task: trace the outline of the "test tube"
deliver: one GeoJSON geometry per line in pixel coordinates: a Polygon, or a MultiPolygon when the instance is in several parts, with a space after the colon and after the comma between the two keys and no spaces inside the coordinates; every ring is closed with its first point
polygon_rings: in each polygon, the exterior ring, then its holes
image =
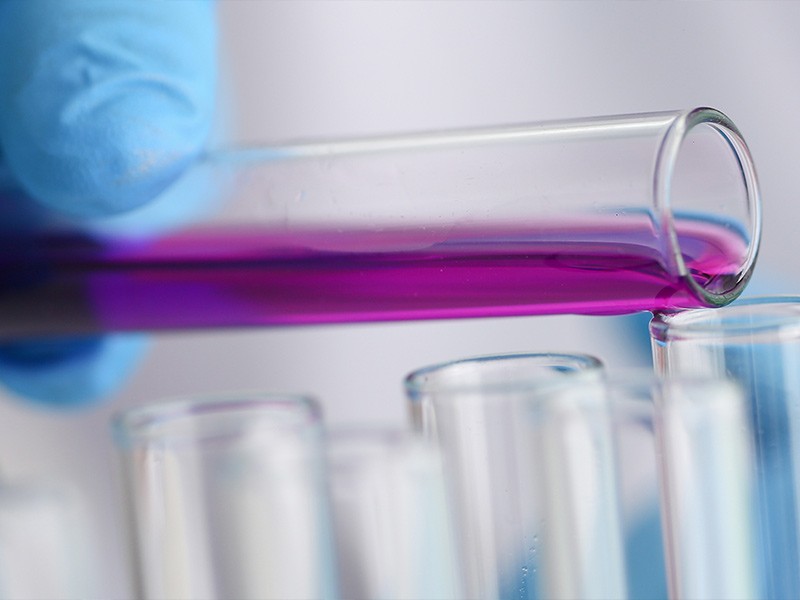
{"type": "MultiPolygon", "coordinates": [[[[751,275],[760,241],[760,201],[753,162],[742,135],[728,117],[712,107],[683,110],[366,139],[288,143],[270,147],[210,152],[162,197],[129,215],[81,222],[39,214],[4,231],[0,245],[0,338],[83,332],[284,325],[566,313],[601,314],[725,305],[740,294],[751,275]],[[204,212],[175,217],[194,202],[204,204],[204,212]]],[[[18,212],[32,209],[32,202],[12,198],[18,212]]]]}
{"type": "Polygon", "coordinates": [[[464,597],[461,587],[461,577],[447,497],[441,454],[434,445],[407,431],[371,428],[338,430],[328,435],[328,449],[332,510],[336,536],[337,560],[341,598],[352,600],[459,600],[464,597]]]}
{"type": "MultiPolygon", "coordinates": [[[[750,597],[776,599],[800,597],[800,573],[797,568],[800,556],[800,412],[800,297],[756,297],[742,300],[718,310],[697,310],[654,317],[650,327],[656,368],[661,374],[728,377],[739,383],[744,393],[744,420],[738,431],[747,438],[751,451],[732,453],[726,462],[718,461],[718,468],[711,472],[698,492],[714,488],[730,471],[743,466],[748,470],[753,509],[749,518],[741,513],[742,494],[736,494],[728,499],[718,496],[715,526],[706,526],[675,543],[674,552],[686,556],[707,554],[709,547],[724,551],[732,538],[744,536],[751,527],[753,531],[746,558],[756,577],[751,587],[746,578],[738,588],[728,588],[730,597],[750,597]]],[[[720,441],[695,432],[687,442],[693,446],[698,466],[720,454],[720,441]]],[[[735,569],[715,572],[715,576],[733,581],[738,576],[735,569]]],[[[720,560],[726,555],[719,553],[714,559],[720,560]]]]}
{"type": "Polygon", "coordinates": [[[74,490],[63,484],[37,481],[1,481],[0,486],[0,600],[55,600],[90,597],[96,594],[91,557],[90,540],[86,528],[87,523],[80,499],[74,490]]]}
{"type": "Polygon", "coordinates": [[[758,586],[759,569],[754,550],[756,546],[757,517],[754,499],[754,459],[743,393],[731,380],[709,380],[690,383],[673,380],[664,384],[657,399],[656,416],[657,445],[661,475],[663,521],[665,526],[666,558],[670,597],[674,599],[713,600],[721,599],[741,600],[761,597],[758,586]]]}
{"type": "Polygon", "coordinates": [[[624,562],[609,417],[605,407],[601,364],[593,357],[578,355],[526,354],[474,358],[425,368],[413,373],[405,380],[415,426],[440,445],[444,456],[461,555],[466,598],[621,598],[625,596],[624,562]],[[595,392],[578,397],[564,395],[582,382],[595,392]]]}
{"type": "Polygon", "coordinates": [[[664,542],[661,519],[662,508],[659,457],[656,450],[655,419],[655,399],[658,386],[654,384],[652,371],[636,370],[621,377],[618,373],[600,389],[593,387],[576,388],[575,392],[591,396],[605,394],[608,402],[607,413],[615,458],[617,492],[625,560],[625,577],[627,598],[638,600],[664,600],[667,596],[664,542]]]}
{"type": "Polygon", "coordinates": [[[131,512],[139,598],[150,599],[283,599],[336,598],[335,567],[325,477],[320,414],[313,401],[300,397],[262,396],[234,396],[227,398],[193,398],[133,409],[115,418],[114,429],[123,460],[131,512]]]}

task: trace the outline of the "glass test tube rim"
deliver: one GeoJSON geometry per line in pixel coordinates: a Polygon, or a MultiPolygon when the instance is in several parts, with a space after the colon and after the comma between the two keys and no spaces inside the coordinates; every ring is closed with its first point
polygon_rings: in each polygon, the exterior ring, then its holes
{"type": "Polygon", "coordinates": [[[800,296],[786,295],[775,296],[754,296],[740,299],[735,303],[724,307],[696,309],[671,313],[655,314],[650,323],[650,332],[653,340],[662,343],[682,340],[702,342],[755,343],[762,341],[774,343],[783,339],[800,339],[800,296]]]}
{"type": "Polygon", "coordinates": [[[757,176],[751,153],[741,133],[735,124],[721,111],[708,107],[699,107],[678,113],[663,138],[656,160],[654,186],[654,202],[662,230],[668,242],[671,255],[677,273],[708,307],[725,306],[740,296],[752,276],[760,245],[762,227],[761,202],[757,176]],[[741,170],[748,202],[748,209],[752,222],[747,253],[735,279],[734,285],[728,290],[718,293],[711,292],[697,282],[688,271],[682,253],[675,225],[671,194],[671,186],[682,143],[686,140],[691,130],[702,125],[709,125],[724,138],[733,152],[741,170]]]}
{"type": "Polygon", "coordinates": [[[309,429],[321,429],[323,420],[321,408],[315,398],[307,395],[286,393],[242,393],[196,395],[172,398],[119,412],[112,417],[112,429],[115,441],[122,448],[144,445],[158,441],[178,443],[203,443],[235,436],[241,432],[241,426],[235,427],[228,426],[219,429],[204,427],[191,429],[179,426],[199,417],[218,415],[225,416],[255,417],[259,415],[282,414],[282,419],[271,424],[270,428],[287,432],[292,431],[299,433],[309,429]]]}
{"type": "Polygon", "coordinates": [[[557,383],[562,380],[561,375],[568,375],[564,379],[574,380],[572,376],[585,377],[586,381],[599,382],[603,372],[603,363],[597,358],[588,354],[548,353],[507,353],[470,357],[443,362],[423,367],[408,374],[404,380],[405,391],[413,403],[428,395],[435,395],[437,399],[458,398],[466,394],[496,395],[501,396],[509,393],[534,391],[537,387],[549,382],[557,383]],[[534,367],[552,368],[552,374],[526,374],[489,381],[478,381],[474,383],[465,383],[461,381],[441,383],[432,383],[427,377],[471,365],[509,363],[513,361],[532,363],[534,367]]]}
{"type": "Polygon", "coordinates": [[[417,474],[423,474],[436,468],[442,468],[441,459],[438,447],[412,430],[404,428],[388,426],[350,425],[337,427],[326,431],[325,442],[327,461],[331,473],[345,474],[362,472],[374,466],[383,467],[386,460],[394,460],[405,461],[407,465],[415,465],[417,474]]]}
{"type": "MultiPolygon", "coordinates": [[[[351,424],[326,429],[325,440],[329,448],[334,446],[346,448],[351,445],[369,449],[389,449],[402,448],[409,444],[414,445],[422,439],[409,429],[388,425],[351,424]]],[[[353,456],[362,455],[358,451],[353,456]]]]}

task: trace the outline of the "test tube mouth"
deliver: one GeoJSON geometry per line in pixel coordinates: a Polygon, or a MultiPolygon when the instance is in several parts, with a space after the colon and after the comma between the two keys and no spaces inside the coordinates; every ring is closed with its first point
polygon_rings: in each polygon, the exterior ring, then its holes
{"type": "Polygon", "coordinates": [[[656,156],[654,187],[657,225],[665,242],[668,268],[682,279],[706,307],[717,307],[729,304],[741,294],[752,275],[760,244],[761,230],[761,203],[755,167],[748,147],[736,125],[723,113],[713,108],[701,107],[679,113],[666,132],[656,156]],[[714,265],[710,263],[710,271],[701,275],[685,258],[693,253],[681,229],[682,218],[701,215],[716,226],[719,233],[716,266],[720,272],[713,274],[714,265]],[[716,148],[698,159],[697,150],[704,143],[700,135],[710,133],[716,148]],[[711,191],[736,190],[737,198],[716,198],[711,191]],[[723,160],[726,166],[714,174],[714,167],[721,165],[723,160]],[[744,245],[737,250],[733,241],[744,245]]]}
{"type": "Polygon", "coordinates": [[[206,442],[236,436],[253,428],[297,432],[320,426],[322,420],[321,411],[316,401],[309,397],[303,396],[260,394],[241,394],[237,395],[177,398],[150,405],[133,408],[116,414],[112,419],[112,430],[118,446],[124,448],[156,441],[166,443],[206,442]]]}
{"type": "Polygon", "coordinates": [[[800,296],[766,296],[742,299],[729,306],[713,309],[699,309],[669,314],[656,314],[650,324],[650,334],[655,341],[665,344],[674,341],[692,341],[710,343],[756,343],[760,342],[773,343],[787,339],[800,339],[800,296]]]}
{"type": "Polygon", "coordinates": [[[604,371],[602,362],[593,356],[581,354],[529,353],[513,353],[474,357],[436,364],[413,371],[403,380],[406,393],[413,402],[435,393],[438,397],[455,396],[466,393],[497,394],[529,390],[544,382],[578,374],[599,380],[604,371]]]}
{"type": "Polygon", "coordinates": [[[385,466],[387,460],[405,461],[410,466],[427,463],[438,465],[439,458],[436,447],[427,440],[410,430],[385,427],[365,427],[338,428],[326,433],[326,442],[329,465],[339,472],[353,472],[376,465],[385,466]]]}

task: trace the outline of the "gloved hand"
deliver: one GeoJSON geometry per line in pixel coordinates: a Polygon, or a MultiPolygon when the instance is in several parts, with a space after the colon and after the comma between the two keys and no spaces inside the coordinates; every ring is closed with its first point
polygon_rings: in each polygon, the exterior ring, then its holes
{"type": "MultiPolygon", "coordinates": [[[[213,114],[216,82],[216,35],[214,5],[210,0],[163,1],[145,0],[0,0],[0,198],[24,195],[32,213],[51,212],[91,220],[114,214],[143,212],[145,220],[158,218],[159,212],[147,213],[143,208],[172,184],[200,153],[208,135],[213,114]]],[[[71,405],[99,399],[111,392],[130,370],[144,347],[143,339],[132,335],[17,342],[0,344],[0,380],[22,396],[56,405],[71,405]]],[[[14,220],[26,221],[24,216],[14,215],[14,220]]]]}

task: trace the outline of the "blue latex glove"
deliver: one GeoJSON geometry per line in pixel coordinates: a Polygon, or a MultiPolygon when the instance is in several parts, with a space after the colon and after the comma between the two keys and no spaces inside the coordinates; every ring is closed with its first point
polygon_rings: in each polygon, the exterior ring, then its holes
{"type": "MultiPolygon", "coordinates": [[[[89,219],[133,211],[156,198],[185,171],[202,149],[211,126],[216,82],[216,33],[214,7],[211,1],[85,0],[0,0],[0,176],[0,197],[26,195],[31,214],[45,211],[89,219]]],[[[116,336],[5,344],[0,347],[0,377],[7,386],[26,397],[58,405],[82,403],[104,397],[122,381],[145,346],[141,336],[116,336]]],[[[14,215],[14,221],[31,221],[29,217],[14,215]]]]}

